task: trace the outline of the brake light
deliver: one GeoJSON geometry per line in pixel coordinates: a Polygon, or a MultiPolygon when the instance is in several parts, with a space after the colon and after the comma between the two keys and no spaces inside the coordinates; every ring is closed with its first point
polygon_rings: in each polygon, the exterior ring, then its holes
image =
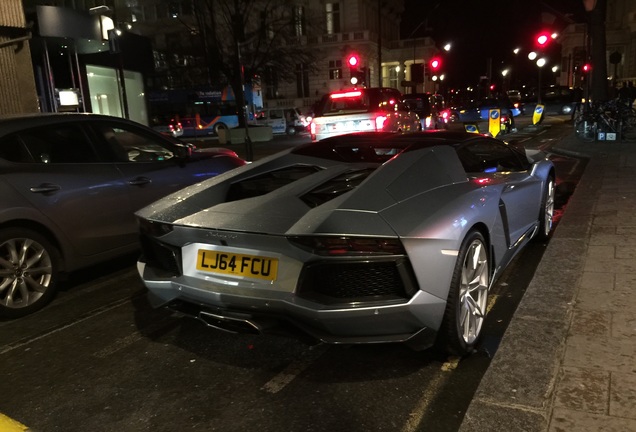
{"type": "Polygon", "coordinates": [[[332,99],[349,98],[356,97],[360,97],[362,93],[361,91],[349,91],[345,92],[339,93],[334,93],[330,95],[331,100],[332,99]]]}
{"type": "Polygon", "coordinates": [[[296,245],[315,254],[323,256],[362,255],[405,255],[406,253],[402,244],[399,239],[367,238],[345,237],[290,237],[289,240],[296,245]]]}
{"type": "Polygon", "coordinates": [[[489,184],[493,181],[489,178],[476,178],[472,180],[475,183],[481,186],[484,186],[489,184]]]}
{"type": "Polygon", "coordinates": [[[316,133],[316,124],[312,121],[310,124],[310,131],[311,135],[315,135],[316,133]]]}
{"type": "Polygon", "coordinates": [[[382,130],[384,127],[387,117],[385,116],[379,116],[375,118],[376,128],[376,130],[382,130]]]}
{"type": "Polygon", "coordinates": [[[447,110],[443,110],[441,113],[442,118],[446,121],[449,119],[450,115],[449,111],[447,110]]]}

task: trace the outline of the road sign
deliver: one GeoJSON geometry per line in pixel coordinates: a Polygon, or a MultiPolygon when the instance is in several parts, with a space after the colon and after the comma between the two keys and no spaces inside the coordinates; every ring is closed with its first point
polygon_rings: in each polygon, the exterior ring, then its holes
{"type": "Polygon", "coordinates": [[[464,125],[465,129],[466,132],[473,133],[480,133],[476,124],[465,123],[464,125]]]}
{"type": "Polygon", "coordinates": [[[537,104],[534,110],[532,119],[533,125],[535,125],[541,122],[543,118],[544,109],[544,105],[540,104],[537,104]]]}
{"type": "Polygon", "coordinates": [[[501,113],[500,109],[489,109],[489,131],[492,136],[495,137],[500,133],[501,129],[501,113]]]}

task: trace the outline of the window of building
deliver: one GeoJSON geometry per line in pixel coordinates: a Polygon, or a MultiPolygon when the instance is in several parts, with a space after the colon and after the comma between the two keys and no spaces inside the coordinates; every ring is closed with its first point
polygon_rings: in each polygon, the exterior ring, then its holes
{"type": "Polygon", "coordinates": [[[294,27],[295,35],[298,37],[305,35],[306,30],[305,27],[305,12],[303,6],[294,6],[293,11],[294,23],[294,27]]]}
{"type": "Polygon", "coordinates": [[[296,76],[297,92],[297,96],[302,98],[309,97],[309,71],[306,65],[302,64],[296,64],[296,76]]]}
{"type": "Polygon", "coordinates": [[[338,80],[342,78],[343,78],[342,69],[342,61],[340,60],[333,60],[329,61],[329,79],[332,80],[338,80]]]}
{"type": "Polygon", "coordinates": [[[340,3],[325,3],[326,23],[326,33],[329,34],[340,33],[340,3]]]}
{"type": "Polygon", "coordinates": [[[399,84],[399,74],[398,67],[392,65],[388,67],[388,87],[397,88],[398,88],[399,84]]]}

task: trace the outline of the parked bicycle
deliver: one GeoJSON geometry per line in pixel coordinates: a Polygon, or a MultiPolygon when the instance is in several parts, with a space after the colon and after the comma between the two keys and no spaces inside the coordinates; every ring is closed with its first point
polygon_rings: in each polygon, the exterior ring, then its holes
{"type": "Polygon", "coordinates": [[[616,98],[605,102],[590,103],[586,103],[583,108],[574,119],[574,127],[576,136],[583,141],[591,142],[597,139],[599,133],[603,132],[616,134],[617,139],[624,140],[636,140],[636,111],[616,98]]]}

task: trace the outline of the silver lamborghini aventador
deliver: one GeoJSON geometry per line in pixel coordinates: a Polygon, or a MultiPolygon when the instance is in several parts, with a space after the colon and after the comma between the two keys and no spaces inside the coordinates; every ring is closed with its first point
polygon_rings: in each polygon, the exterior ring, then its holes
{"type": "Polygon", "coordinates": [[[429,346],[436,340],[450,353],[463,356],[477,343],[486,313],[488,290],[509,262],[532,238],[547,238],[551,230],[554,207],[555,174],[553,164],[540,152],[514,147],[491,137],[460,132],[435,131],[412,134],[364,133],[339,136],[296,147],[174,193],[137,212],[141,233],[143,253],[137,266],[154,307],[165,306],[201,320],[209,326],[229,331],[260,333],[290,328],[326,343],[406,342],[417,348],[429,346]]]}

